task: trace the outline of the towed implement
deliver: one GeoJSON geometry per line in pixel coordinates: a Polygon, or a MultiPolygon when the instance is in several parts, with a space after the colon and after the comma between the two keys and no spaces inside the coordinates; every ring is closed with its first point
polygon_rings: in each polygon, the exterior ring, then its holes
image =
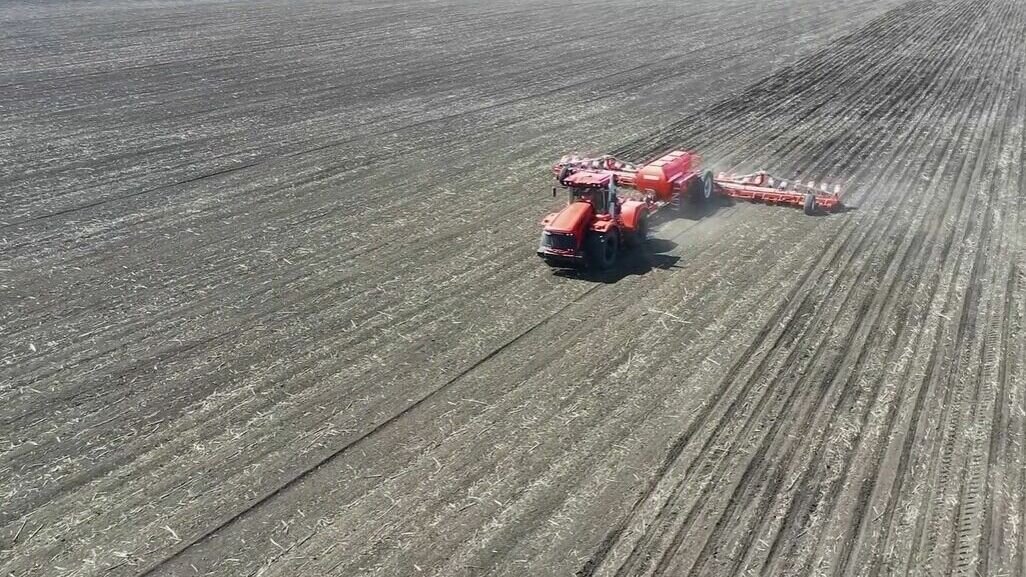
{"type": "Polygon", "coordinates": [[[815,181],[803,182],[795,180],[790,181],[773,177],[764,171],[745,175],[732,175],[724,173],[718,174],[715,179],[716,186],[720,194],[732,198],[768,204],[782,204],[802,207],[806,214],[813,215],[822,211],[829,212],[842,208],[839,185],[832,186],[821,182],[818,187],[815,181]]]}
{"type": "Polygon", "coordinates": [[[700,156],[693,152],[674,150],[643,166],[628,163],[607,155],[595,158],[565,156],[552,168],[558,184],[568,192],[568,202],[564,208],[545,217],[537,254],[548,264],[555,267],[584,267],[601,270],[612,267],[623,248],[639,244],[646,238],[649,220],[653,214],[668,207],[683,211],[687,206],[708,203],[716,195],[754,202],[800,206],[809,215],[842,207],[839,188],[774,178],[763,171],[745,175],[717,174],[702,168],[700,156]]]}

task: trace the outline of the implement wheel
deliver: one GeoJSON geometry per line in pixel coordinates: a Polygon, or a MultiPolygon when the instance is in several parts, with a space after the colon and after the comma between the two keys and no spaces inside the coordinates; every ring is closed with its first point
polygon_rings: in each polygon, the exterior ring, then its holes
{"type": "Polygon", "coordinates": [[[586,239],[586,244],[587,256],[589,268],[597,270],[606,270],[612,267],[616,260],[618,254],[619,244],[618,234],[614,229],[604,233],[591,232],[586,239]]]}
{"type": "Polygon", "coordinates": [[[803,207],[804,213],[811,216],[818,213],[818,209],[815,195],[812,193],[806,193],[804,200],[803,207]]]}
{"type": "Polygon", "coordinates": [[[713,173],[707,170],[702,175],[702,189],[703,201],[707,202],[711,200],[714,192],[714,180],[713,173]]]}
{"type": "Polygon", "coordinates": [[[714,191],[714,178],[712,172],[707,170],[693,180],[689,193],[690,200],[696,204],[705,204],[711,201],[714,191]]]}

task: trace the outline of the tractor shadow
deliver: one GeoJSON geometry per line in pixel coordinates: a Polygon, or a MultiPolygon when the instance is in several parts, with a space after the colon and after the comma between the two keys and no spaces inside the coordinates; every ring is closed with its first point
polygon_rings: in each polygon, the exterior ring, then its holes
{"type": "Polygon", "coordinates": [[[830,214],[842,214],[859,210],[859,206],[847,205],[841,205],[833,210],[830,214]]]}
{"type": "Polygon", "coordinates": [[[686,201],[682,211],[668,212],[664,218],[669,219],[681,219],[693,221],[697,221],[714,216],[718,211],[733,207],[736,203],[735,199],[717,194],[705,202],[700,202],[686,201]]]}
{"type": "Polygon", "coordinates": [[[842,205],[830,211],[822,210],[823,209],[817,210],[812,214],[805,215],[815,218],[829,217],[855,211],[859,208],[855,206],[842,205]]]}
{"type": "Polygon", "coordinates": [[[650,226],[656,226],[677,220],[694,221],[699,221],[713,216],[720,211],[734,207],[737,203],[733,198],[717,195],[705,202],[698,202],[685,200],[684,206],[679,208],[673,207],[657,212],[651,217],[650,226]]]}
{"type": "Polygon", "coordinates": [[[583,269],[557,269],[552,273],[558,277],[597,283],[614,284],[631,275],[644,275],[655,269],[667,270],[676,268],[680,257],[669,253],[678,247],[677,243],[669,240],[656,238],[649,238],[646,242],[639,246],[624,249],[612,268],[602,271],[583,269]]]}
{"type": "MultiPolygon", "coordinates": [[[[719,211],[732,208],[739,204],[751,204],[767,206],[763,203],[753,203],[738,201],[730,197],[722,195],[718,195],[704,203],[689,203],[681,210],[658,213],[652,222],[656,224],[676,219],[691,221],[699,221],[713,216],[719,211]]],[[[820,209],[809,215],[813,217],[824,217],[842,214],[858,210],[857,206],[842,205],[831,211],[827,211],[820,209]]],[[[769,205],[778,208],[794,208],[769,205]]]]}

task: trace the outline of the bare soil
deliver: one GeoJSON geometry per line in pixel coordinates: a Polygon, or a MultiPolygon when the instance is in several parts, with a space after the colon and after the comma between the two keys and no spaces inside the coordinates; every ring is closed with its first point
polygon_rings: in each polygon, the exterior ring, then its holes
{"type": "Polygon", "coordinates": [[[0,7],[0,574],[6,576],[251,575],[628,576],[647,575],[1026,575],[1026,232],[1023,217],[1026,110],[1026,6],[1010,0],[782,0],[438,2],[11,0],[0,7]],[[641,162],[675,146],[694,148],[717,170],[755,169],[844,185],[849,211],[809,218],[799,210],[727,203],[656,223],[650,242],[607,276],[552,272],[533,255],[541,216],[559,204],[549,196],[551,162],[568,151],[610,152],[641,162]]]}

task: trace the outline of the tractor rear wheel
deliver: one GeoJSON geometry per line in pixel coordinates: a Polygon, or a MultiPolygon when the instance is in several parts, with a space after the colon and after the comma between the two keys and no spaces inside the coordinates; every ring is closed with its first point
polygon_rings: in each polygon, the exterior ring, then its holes
{"type": "Polygon", "coordinates": [[[806,193],[804,200],[803,209],[805,214],[810,216],[814,215],[818,212],[818,208],[816,202],[816,196],[812,193],[806,193]]]}
{"type": "Polygon", "coordinates": [[[587,255],[589,267],[598,270],[606,270],[613,266],[617,257],[619,246],[619,241],[617,233],[614,229],[604,233],[591,232],[586,239],[587,245],[587,255]]]}
{"type": "Polygon", "coordinates": [[[634,232],[628,236],[631,247],[637,247],[642,246],[648,238],[648,218],[646,213],[642,213],[638,217],[634,232]]]}

